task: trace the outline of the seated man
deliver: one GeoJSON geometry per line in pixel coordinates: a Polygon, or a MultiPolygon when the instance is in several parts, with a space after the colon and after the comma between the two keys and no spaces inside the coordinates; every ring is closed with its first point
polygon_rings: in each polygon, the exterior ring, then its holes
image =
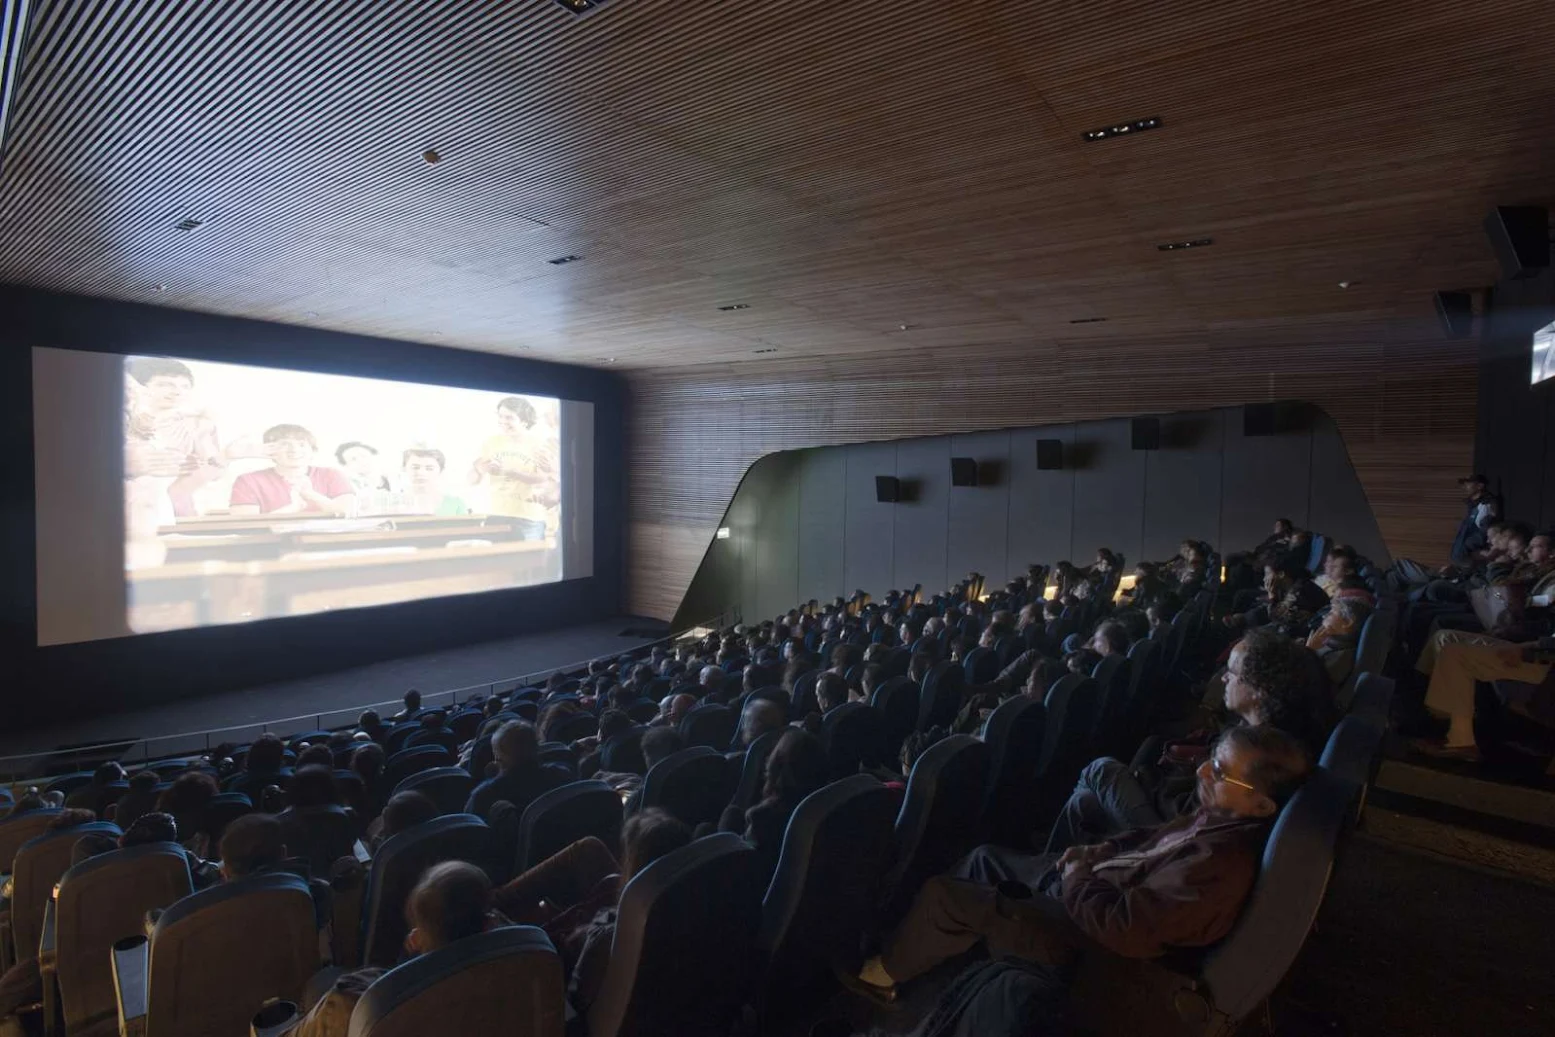
{"type": "Polygon", "coordinates": [[[416,511],[437,516],[460,516],[469,514],[470,509],[460,497],[447,493],[444,488],[445,455],[439,450],[424,446],[407,448],[402,454],[402,469],[406,488],[416,511]]]}
{"type": "Polygon", "coordinates": [[[515,720],[504,724],[492,737],[492,750],[500,772],[497,776],[484,781],[473,789],[465,807],[465,812],[487,818],[493,804],[501,800],[511,802],[520,815],[535,798],[567,782],[571,778],[565,771],[543,765],[540,759],[538,737],[534,726],[525,721],[515,720]]]}
{"type": "Polygon", "coordinates": [[[1286,636],[1306,638],[1313,615],[1328,605],[1328,597],[1311,579],[1303,564],[1290,559],[1284,559],[1264,566],[1264,601],[1243,613],[1231,613],[1224,618],[1225,625],[1234,629],[1253,629],[1265,626],[1272,626],[1286,636]]]}
{"type": "Polygon", "coordinates": [[[1476,744],[1474,727],[1476,682],[1506,680],[1540,685],[1551,671],[1549,662],[1525,658],[1526,650],[1537,647],[1537,641],[1525,645],[1501,643],[1486,645],[1459,642],[1447,644],[1436,654],[1424,704],[1433,714],[1448,719],[1448,728],[1441,742],[1423,740],[1412,744],[1416,750],[1432,755],[1475,762],[1481,757],[1476,744]]]}
{"type": "Polygon", "coordinates": [[[958,867],[958,877],[932,878],[918,894],[909,913],[880,957],[866,961],[857,982],[875,996],[894,997],[896,986],[985,941],[993,954],[1058,964],[1069,962],[1079,950],[1096,946],[1130,959],[1158,957],[1172,948],[1209,946],[1228,934],[1258,874],[1260,854],[1272,820],[1309,773],[1310,756],[1300,741],[1274,727],[1247,726],[1230,728],[1198,771],[1200,808],[1168,824],[1124,833],[1098,845],[1072,847],[1061,856],[988,856],[981,847],[958,867]]]}

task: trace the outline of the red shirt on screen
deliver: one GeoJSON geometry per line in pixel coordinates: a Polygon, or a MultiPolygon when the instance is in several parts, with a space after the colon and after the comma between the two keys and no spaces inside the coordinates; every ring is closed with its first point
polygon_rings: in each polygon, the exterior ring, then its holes
{"type": "MultiPolygon", "coordinates": [[[[270,513],[285,507],[291,503],[291,489],[289,483],[273,468],[241,475],[235,479],[231,492],[230,506],[258,505],[260,513],[270,513]]],[[[309,467],[308,475],[312,488],[324,497],[332,499],[354,492],[346,476],[338,469],[323,467],[309,467]]],[[[317,512],[321,509],[311,502],[305,502],[304,512],[317,512]]]]}

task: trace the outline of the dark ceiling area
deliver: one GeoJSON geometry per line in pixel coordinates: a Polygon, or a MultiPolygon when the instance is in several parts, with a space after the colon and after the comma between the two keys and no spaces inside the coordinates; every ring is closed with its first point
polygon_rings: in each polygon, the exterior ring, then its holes
{"type": "Polygon", "coordinates": [[[1497,0],[1466,9],[1447,0],[1281,5],[1252,2],[975,3],[797,0],[727,3],[617,0],[580,19],[552,0],[522,2],[35,0],[0,175],[0,281],[581,364],[636,370],[759,359],[965,348],[1018,351],[1041,341],[1122,338],[1320,318],[1371,320],[1428,316],[1432,290],[1488,285],[1496,270],[1479,222],[1490,205],[1548,201],[1555,192],[1555,63],[1549,59],[1547,3],[1497,0]],[[1095,139],[1091,131],[1143,119],[1162,125],[1095,139]]]}

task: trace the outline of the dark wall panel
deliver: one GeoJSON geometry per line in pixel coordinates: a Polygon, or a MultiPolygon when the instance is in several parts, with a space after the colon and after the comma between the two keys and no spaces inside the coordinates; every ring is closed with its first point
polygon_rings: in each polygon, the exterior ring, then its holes
{"type": "Polygon", "coordinates": [[[1363,555],[1380,562],[1390,561],[1388,551],[1375,522],[1358,521],[1357,516],[1371,517],[1371,509],[1360,481],[1356,474],[1343,439],[1331,421],[1320,414],[1313,423],[1311,461],[1311,506],[1308,525],[1318,531],[1343,531],[1350,544],[1363,555]]]}
{"type": "Polygon", "coordinates": [[[904,440],[896,444],[896,471],[899,478],[912,485],[914,499],[891,507],[893,546],[892,587],[909,587],[920,582],[926,588],[947,586],[947,507],[951,489],[948,484],[950,442],[945,436],[925,439],[904,440]]]}
{"type": "Polygon", "coordinates": [[[799,569],[798,601],[826,600],[844,593],[844,538],[842,534],[846,511],[843,489],[846,470],[845,451],[838,450],[808,450],[800,452],[799,569]]]}
{"type": "Polygon", "coordinates": [[[1489,322],[1482,322],[1479,392],[1488,405],[1480,407],[1475,467],[1492,478],[1492,487],[1503,496],[1506,514],[1544,527],[1555,521],[1555,452],[1549,447],[1555,436],[1555,380],[1531,385],[1531,341],[1533,330],[1555,319],[1555,272],[1548,271],[1534,278],[1504,281],[1494,289],[1489,322]]]}
{"type": "Polygon", "coordinates": [[[797,475],[801,463],[798,454],[784,453],[765,459],[771,463],[771,476],[756,509],[753,542],[755,585],[742,599],[755,602],[756,618],[769,618],[791,608],[800,600],[799,577],[799,519],[801,482],[797,475]]]}
{"type": "Polygon", "coordinates": [[[1225,445],[1220,534],[1223,545],[1255,544],[1268,535],[1275,517],[1287,517],[1303,528],[1309,523],[1311,440],[1306,432],[1285,432],[1270,436],[1245,437],[1240,409],[1223,411],[1225,445]]]}
{"type": "Polygon", "coordinates": [[[1146,453],[1144,532],[1141,560],[1161,561],[1175,556],[1181,539],[1192,537],[1220,544],[1220,509],[1224,424],[1221,411],[1163,419],[1163,449],[1146,453]]]}
{"type": "Polygon", "coordinates": [[[894,510],[898,505],[876,502],[875,476],[896,474],[896,443],[862,443],[843,449],[846,460],[846,483],[843,496],[847,507],[843,533],[844,549],[844,589],[840,592],[846,597],[859,588],[873,592],[885,588],[892,580],[894,510]]]}
{"type": "Polygon", "coordinates": [[[983,574],[992,583],[1007,568],[1011,497],[1009,477],[1010,432],[993,432],[952,436],[949,440],[951,456],[971,457],[978,462],[984,474],[994,477],[991,485],[950,488],[948,545],[948,579],[943,585],[956,582],[973,570],[983,574]]]}
{"type": "Polygon", "coordinates": [[[1076,476],[1073,466],[1074,426],[1014,430],[1011,439],[1010,553],[1020,568],[1033,563],[1048,564],[1059,559],[1053,553],[1055,549],[1067,551],[1074,525],[1073,505],[1076,476]],[[1065,445],[1065,468],[1057,470],[1037,469],[1036,443],[1039,438],[1057,438],[1065,445]]]}
{"type": "Polygon", "coordinates": [[[1146,452],[1131,449],[1131,430],[1129,421],[1086,422],[1076,427],[1076,451],[1081,463],[1075,475],[1072,536],[1069,557],[1076,564],[1090,565],[1098,547],[1107,546],[1123,554],[1131,564],[1139,559],[1142,540],[1143,498],[1146,452]]]}

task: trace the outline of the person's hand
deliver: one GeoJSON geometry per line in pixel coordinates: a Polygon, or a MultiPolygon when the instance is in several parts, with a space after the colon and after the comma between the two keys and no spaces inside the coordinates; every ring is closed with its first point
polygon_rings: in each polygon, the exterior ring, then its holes
{"type": "Polygon", "coordinates": [[[1077,845],[1066,849],[1059,859],[1057,866],[1066,870],[1069,866],[1083,864],[1088,867],[1106,857],[1110,851],[1104,844],[1077,845]]]}
{"type": "Polygon", "coordinates": [[[499,461],[495,459],[483,459],[476,462],[477,469],[491,475],[495,475],[502,474],[505,470],[499,461]]]}
{"type": "Polygon", "coordinates": [[[273,461],[280,455],[285,448],[284,442],[267,442],[262,444],[261,449],[263,456],[273,461]]]}

